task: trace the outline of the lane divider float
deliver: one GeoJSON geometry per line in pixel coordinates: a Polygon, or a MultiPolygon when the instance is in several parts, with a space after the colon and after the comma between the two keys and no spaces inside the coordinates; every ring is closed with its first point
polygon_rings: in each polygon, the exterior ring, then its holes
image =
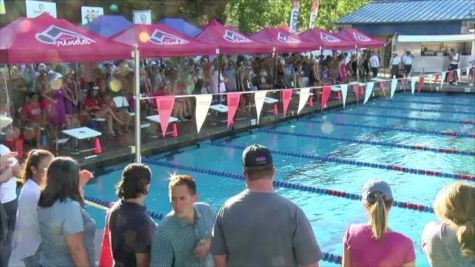
{"type": "Polygon", "coordinates": [[[394,102],[410,104],[414,103],[415,104],[420,104],[437,105],[456,106],[471,108],[475,107],[475,103],[471,104],[455,103],[436,102],[428,101],[406,101],[398,99],[393,99],[378,99],[378,102],[394,102]]]}
{"type": "Polygon", "coordinates": [[[453,111],[441,109],[434,109],[414,108],[390,106],[370,105],[365,105],[364,108],[384,109],[395,110],[415,111],[431,113],[440,113],[455,114],[474,115],[475,115],[475,112],[461,111],[453,111]]]}
{"type": "Polygon", "coordinates": [[[382,146],[395,148],[399,148],[412,150],[416,150],[429,151],[439,153],[453,154],[469,156],[475,156],[475,151],[461,151],[453,149],[441,148],[437,148],[422,146],[409,145],[399,144],[395,144],[384,142],[371,141],[355,139],[347,138],[343,138],[324,135],[312,134],[304,133],[300,133],[285,131],[266,129],[260,129],[259,132],[271,134],[276,134],[290,136],[302,137],[307,138],[328,140],[348,142],[351,143],[364,144],[382,146]]]}
{"type": "Polygon", "coordinates": [[[445,119],[427,118],[423,118],[407,117],[403,116],[387,115],[375,114],[360,112],[348,111],[342,110],[338,110],[337,112],[345,114],[345,115],[356,116],[376,117],[380,118],[399,119],[407,120],[422,121],[429,122],[444,123],[465,124],[471,125],[475,125],[475,121],[469,120],[457,120],[445,119]]]}

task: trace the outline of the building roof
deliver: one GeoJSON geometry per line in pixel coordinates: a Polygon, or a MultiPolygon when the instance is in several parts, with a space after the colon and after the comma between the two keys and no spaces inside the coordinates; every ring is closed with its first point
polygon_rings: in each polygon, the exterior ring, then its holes
{"type": "Polygon", "coordinates": [[[373,1],[354,12],[339,19],[336,24],[363,24],[386,23],[420,22],[439,21],[448,21],[475,20],[475,7],[474,0],[384,0],[380,1],[373,1]]]}

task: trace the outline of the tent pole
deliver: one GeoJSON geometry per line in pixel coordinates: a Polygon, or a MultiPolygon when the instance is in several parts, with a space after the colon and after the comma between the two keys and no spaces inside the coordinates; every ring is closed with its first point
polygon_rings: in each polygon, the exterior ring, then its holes
{"type": "Polygon", "coordinates": [[[140,104],[141,104],[140,85],[140,73],[139,75],[140,69],[140,53],[137,46],[135,46],[133,54],[135,71],[134,75],[135,83],[135,117],[135,160],[137,163],[141,163],[141,129],[140,120],[141,116],[140,113],[141,109],[140,104]]]}

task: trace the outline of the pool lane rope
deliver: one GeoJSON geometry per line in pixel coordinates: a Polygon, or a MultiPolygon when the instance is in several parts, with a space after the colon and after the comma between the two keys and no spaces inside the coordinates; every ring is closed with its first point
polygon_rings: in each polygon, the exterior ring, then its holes
{"type": "Polygon", "coordinates": [[[457,120],[445,119],[427,118],[423,118],[407,117],[403,116],[387,115],[374,114],[361,112],[347,111],[343,110],[339,110],[336,112],[351,116],[355,116],[376,117],[380,118],[399,119],[407,120],[422,121],[428,122],[445,123],[464,124],[471,125],[475,125],[475,121],[469,120],[457,120]]]}
{"type": "Polygon", "coordinates": [[[415,104],[420,104],[437,105],[454,106],[458,106],[470,108],[474,108],[475,106],[475,101],[473,104],[453,103],[438,102],[426,101],[407,101],[396,99],[378,99],[378,102],[394,102],[410,104],[414,103],[415,104]]]}
{"type": "Polygon", "coordinates": [[[454,154],[468,156],[475,156],[475,151],[461,151],[453,149],[441,148],[435,148],[423,146],[408,145],[400,144],[395,144],[386,142],[382,142],[362,140],[356,139],[335,137],[326,135],[321,135],[305,133],[298,133],[294,132],[284,131],[269,129],[260,129],[259,132],[271,134],[276,134],[290,136],[302,137],[306,138],[319,139],[327,140],[340,141],[359,144],[364,144],[380,146],[405,149],[413,150],[428,151],[439,153],[454,154]]]}
{"type": "Polygon", "coordinates": [[[454,111],[443,109],[435,109],[415,108],[402,107],[394,106],[390,106],[370,105],[365,105],[364,108],[385,109],[394,110],[415,111],[431,113],[439,113],[454,114],[475,115],[475,112],[461,111],[454,111]]]}
{"type": "Polygon", "coordinates": [[[442,136],[447,136],[465,138],[475,138],[475,134],[462,133],[458,132],[448,131],[439,131],[422,129],[406,128],[402,127],[386,126],[376,126],[364,124],[359,123],[359,124],[346,123],[330,121],[319,120],[313,119],[303,119],[302,121],[313,123],[322,123],[326,122],[334,125],[346,127],[359,128],[367,129],[384,130],[394,131],[405,132],[420,134],[424,134],[442,136]]]}
{"type": "MultiPolygon", "coordinates": [[[[86,200],[86,204],[90,205],[96,208],[98,208],[102,210],[106,210],[110,208],[114,203],[114,202],[104,200],[92,197],[89,197],[85,196],[84,199],[86,200]]],[[[339,264],[341,264],[342,258],[341,256],[330,253],[328,253],[322,252],[322,256],[321,260],[324,261],[339,264]]],[[[165,215],[160,213],[151,211],[147,211],[150,216],[158,221],[161,221],[164,217],[165,215]]]]}
{"type": "MultiPolygon", "coordinates": [[[[397,96],[400,97],[408,98],[410,97],[414,99],[415,98],[420,98],[418,97],[425,98],[433,98],[440,99],[441,96],[453,99],[462,99],[465,101],[471,101],[475,102],[475,98],[468,95],[452,95],[448,96],[443,94],[439,94],[435,95],[434,94],[426,93],[414,95],[410,93],[406,93],[402,92],[403,93],[398,93],[397,96]]],[[[450,103],[452,102],[447,102],[450,103]]]]}
{"type": "MultiPolygon", "coordinates": [[[[244,181],[244,177],[240,174],[236,174],[227,172],[205,168],[190,166],[173,162],[153,159],[143,159],[142,162],[149,164],[167,168],[182,170],[211,175],[234,179],[244,181]]],[[[327,195],[359,201],[361,200],[361,195],[340,191],[304,185],[296,183],[291,183],[274,179],[273,185],[277,188],[285,188],[314,193],[322,195],[327,195]]],[[[424,212],[433,212],[432,207],[406,202],[394,201],[392,206],[424,212]]]]}
{"type": "MultiPolygon", "coordinates": [[[[281,155],[299,158],[309,159],[321,161],[338,163],[362,167],[367,167],[379,169],[392,170],[407,173],[437,177],[471,181],[475,181],[475,176],[470,175],[447,173],[436,171],[411,168],[395,165],[372,163],[340,158],[325,156],[320,156],[312,154],[295,152],[283,151],[269,149],[271,153],[281,155]]],[[[209,144],[218,147],[224,147],[236,149],[244,149],[247,147],[245,145],[241,145],[227,144],[223,142],[213,142],[209,144]]]]}

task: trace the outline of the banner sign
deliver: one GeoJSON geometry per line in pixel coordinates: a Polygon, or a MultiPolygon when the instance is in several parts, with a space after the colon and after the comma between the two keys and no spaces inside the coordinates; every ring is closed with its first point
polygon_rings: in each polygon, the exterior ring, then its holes
{"type": "Polygon", "coordinates": [[[26,12],[27,18],[34,18],[46,12],[47,13],[52,16],[52,17],[57,18],[57,14],[56,3],[52,2],[39,1],[35,1],[29,0],[31,1],[25,1],[26,5],[26,12]]]}
{"type": "Polygon", "coordinates": [[[156,103],[158,108],[160,124],[162,132],[163,137],[165,137],[167,128],[169,123],[169,119],[173,110],[173,108],[175,100],[175,96],[161,96],[156,98],[156,103]]]}
{"type": "Polygon", "coordinates": [[[292,0],[292,7],[290,17],[289,27],[289,31],[292,33],[296,33],[297,31],[298,18],[299,8],[299,0],[292,0]]]}
{"type": "Polygon", "coordinates": [[[288,109],[289,104],[291,100],[291,95],[292,97],[293,90],[289,89],[285,89],[282,91],[283,107],[283,111],[284,117],[285,117],[287,109],[288,109]]]}
{"type": "Polygon", "coordinates": [[[227,101],[228,111],[227,118],[228,120],[227,127],[229,127],[234,124],[234,117],[239,105],[240,97],[241,94],[239,93],[229,93],[227,96],[227,101]]]}
{"type": "Polygon", "coordinates": [[[319,5],[320,0],[313,0],[312,2],[310,16],[309,29],[310,29],[314,28],[318,13],[319,5]]]}
{"type": "Polygon", "coordinates": [[[256,107],[257,119],[257,124],[259,124],[260,118],[260,114],[262,110],[267,91],[258,91],[254,93],[254,98],[256,107]]]}
{"type": "Polygon", "coordinates": [[[152,10],[133,10],[133,23],[136,24],[148,24],[146,25],[152,24],[151,11],[152,10]]]}
{"type": "Polygon", "coordinates": [[[85,26],[91,23],[95,18],[100,16],[104,14],[103,8],[101,7],[87,6],[83,6],[82,5],[81,10],[82,25],[85,26]]]}

